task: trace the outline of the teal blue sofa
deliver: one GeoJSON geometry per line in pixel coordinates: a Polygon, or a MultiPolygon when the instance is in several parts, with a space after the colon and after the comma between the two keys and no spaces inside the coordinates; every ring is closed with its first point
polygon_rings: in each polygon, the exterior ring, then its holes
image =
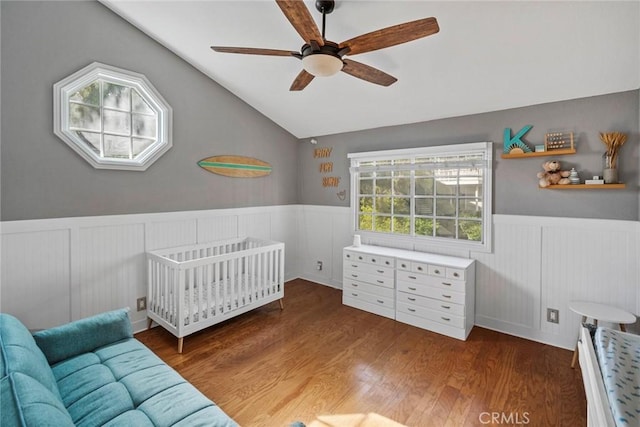
{"type": "Polygon", "coordinates": [[[0,398],[1,406],[0,417],[2,426],[136,426],[212,426],[229,427],[238,425],[219,408],[133,336],[126,308],[101,314],[33,334],[16,318],[7,314],[0,314],[0,398]]]}

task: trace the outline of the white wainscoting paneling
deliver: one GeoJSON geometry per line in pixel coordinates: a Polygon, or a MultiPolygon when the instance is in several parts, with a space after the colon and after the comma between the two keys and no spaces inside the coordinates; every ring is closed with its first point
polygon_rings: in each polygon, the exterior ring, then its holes
{"type": "Polygon", "coordinates": [[[235,215],[223,215],[213,214],[215,215],[198,218],[197,225],[198,242],[205,242],[230,239],[238,237],[238,217],[235,215]]]}
{"type": "Polygon", "coordinates": [[[538,310],[540,287],[540,264],[541,232],[539,227],[533,225],[494,222],[493,253],[475,252],[470,255],[476,260],[476,321],[482,324],[491,325],[496,328],[495,322],[502,323],[501,328],[508,327],[531,329],[538,328],[540,319],[538,310]]]}
{"type": "Polygon", "coordinates": [[[73,305],[72,318],[81,318],[120,307],[131,306],[130,319],[134,322],[144,320],[144,312],[136,312],[136,299],[146,295],[145,253],[144,238],[144,223],[103,226],[84,227],[79,230],[79,282],[72,285],[72,301],[77,298],[73,305]]]}
{"type": "Polygon", "coordinates": [[[598,302],[622,308],[631,312],[636,312],[636,301],[640,284],[637,280],[639,254],[637,234],[632,233],[622,224],[615,222],[585,221],[581,227],[577,224],[557,226],[543,226],[541,308],[545,313],[547,307],[557,308],[560,312],[560,324],[542,322],[541,330],[563,336],[573,335],[577,338],[577,326],[581,317],[569,310],[568,303],[573,300],[580,300],[598,302]]]}
{"type": "Polygon", "coordinates": [[[197,219],[186,219],[184,220],[153,222],[146,223],[145,238],[145,246],[146,250],[152,250],[196,244],[198,240],[197,237],[197,219]]]}
{"type": "MultiPolygon", "coordinates": [[[[279,206],[184,212],[2,222],[0,308],[19,317],[31,328],[46,328],[85,316],[125,305],[131,307],[135,331],[145,328],[145,312],[135,312],[136,298],[146,295],[146,273],[145,252],[154,249],[250,235],[285,242],[285,279],[300,277],[338,288],[342,285],[342,249],[352,243],[350,208],[306,205],[279,206]],[[316,270],[317,260],[323,261],[323,271],[316,270]]],[[[456,251],[436,245],[416,245],[408,249],[476,258],[476,325],[566,348],[574,346],[580,318],[568,309],[569,301],[577,299],[606,302],[640,314],[640,222],[604,220],[493,215],[493,253],[456,251]],[[557,308],[561,314],[559,325],[546,322],[546,307],[557,308]]],[[[364,243],[394,246],[392,239],[382,238],[364,243]]]]}
{"type": "Polygon", "coordinates": [[[2,311],[16,315],[31,329],[47,328],[101,312],[127,306],[131,308],[130,314],[135,332],[146,328],[146,312],[136,312],[136,299],[146,295],[146,252],[156,249],[238,237],[243,235],[285,242],[285,277],[289,280],[298,276],[297,269],[298,238],[296,233],[300,207],[293,205],[216,210],[127,215],[2,222],[0,305],[2,311]]]}
{"type": "Polygon", "coordinates": [[[29,329],[42,329],[52,327],[67,322],[71,319],[70,264],[69,230],[57,230],[35,231],[27,233],[2,234],[0,271],[1,269],[0,311],[19,317],[29,329]]]}
{"type": "MultiPolygon", "coordinates": [[[[640,221],[627,221],[499,215],[493,215],[493,253],[467,251],[431,244],[399,243],[388,237],[363,237],[363,243],[408,249],[476,259],[476,325],[569,349],[574,348],[580,318],[568,309],[569,301],[578,299],[606,302],[626,309],[638,315],[640,311],[640,221]],[[560,324],[552,324],[546,321],[546,307],[558,309],[560,313],[560,324]]],[[[304,278],[335,287],[341,287],[341,252],[343,247],[351,244],[352,233],[349,209],[320,206],[302,206],[300,224],[300,275],[304,278]],[[324,264],[324,268],[332,272],[315,272],[315,259],[327,260],[332,252],[334,256],[332,265],[324,264]],[[342,233],[347,233],[348,237],[341,240],[342,233]]]]}
{"type": "Polygon", "coordinates": [[[342,249],[352,243],[353,239],[350,222],[350,208],[305,205],[301,207],[298,237],[299,257],[299,276],[305,279],[340,289],[342,288],[342,249]],[[321,271],[317,270],[317,261],[321,261],[324,267],[321,271]]]}

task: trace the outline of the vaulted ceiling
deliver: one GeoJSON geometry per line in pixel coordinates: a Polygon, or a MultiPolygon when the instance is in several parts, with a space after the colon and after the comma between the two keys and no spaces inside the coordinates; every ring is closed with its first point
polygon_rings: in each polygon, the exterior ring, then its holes
{"type": "MultiPolygon", "coordinates": [[[[441,32],[429,37],[381,50],[354,56],[355,60],[375,67],[399,79],[389,87],[378,86],[341,73],[331,77],[316,78],[301,92],[290,92],[289,87],[302,68],[297,58],[216,53],[209,48],[213,45],[298,50],[304,43],[273,0],[235,1],[100,0],[107,6],[298,138],[302,138],[465,115],[636,89],[640,87],[640,4],[636,1],[574,1],[568,2],[546,1],[337,1],[334,12],[327,16],[326,39],[338,42],[381,28],[430,16],[437,17],[441,32]]],[[[323,19],[309,0],[307,5],[319,28],[323,19]]]]}

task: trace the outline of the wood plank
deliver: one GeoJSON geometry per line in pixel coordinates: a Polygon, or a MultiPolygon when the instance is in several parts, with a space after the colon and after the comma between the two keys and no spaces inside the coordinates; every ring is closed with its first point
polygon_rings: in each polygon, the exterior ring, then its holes
{"type": "Polygon", "coordinates": [[[604,190],[619,189],[623,189],[627,186],[623,183],[618,183],[616,184],[577,184],[555,185],[551,185],[547,187],[539,187],[540,189],[561,190],[568,190],[591,189],[604,190]]]}
{"type": "Polygon", "coordinates": [[[318,415],[374,412],[409,426],[482,425],[480,417],[496,413],[529,419],[529,425],[586,425],[586,402],[579,369],[570,369],[571,351],[557,348],[476,327],[466,341],[460,341],[342,305],[341,291],[299,279],[286,283],[284,311],[276,302],[192,335],[183,355],[175,352],[175,337],[159,327],[135,335],[243,426],[287,426],[296,420],[308,424],[318,415]]]}
{"type": "Polygon", "coordinates": [[[567,155],[576,154],[576,148],[568,148],[566,149],[559,149],[549,150],[541,152],[517,153],[502,153],[500,158],[507,159],[514,159],[536,157],[551,157],[559,155],[567,155]]]}

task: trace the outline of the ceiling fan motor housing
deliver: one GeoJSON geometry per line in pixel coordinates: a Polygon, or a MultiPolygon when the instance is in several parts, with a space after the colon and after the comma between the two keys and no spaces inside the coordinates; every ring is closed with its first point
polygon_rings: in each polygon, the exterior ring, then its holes
{"type": "Polygon", "coordinates": [[[333,75],[340,71],[344,65],[342,58],[342,52],[337,44],[326,40],[324,45],[320,46],[316,43],[302,45],[301,52],[303,66],[306,71],[317,77],[324,77],[333,75]]]}

